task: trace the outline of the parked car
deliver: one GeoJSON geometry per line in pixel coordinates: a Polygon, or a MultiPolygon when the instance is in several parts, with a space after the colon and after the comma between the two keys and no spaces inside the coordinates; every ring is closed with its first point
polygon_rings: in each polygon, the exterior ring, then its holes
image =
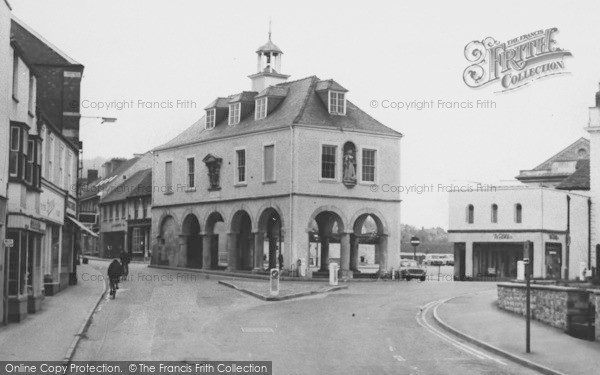
{"type": "Polygon", "coordinates": [[[454,266],[455,261],[454,260],[454,255],[452,254],[446,254],[446,265],[449,266],[454,266]]]}
{"type": "Polygon", "coordinates": [[[428,254],[425,259],[425,264],[431,266],[439,266],[446,265],[446,259],[445,255],[441,254],[428,254]]]}
{"type": "Polygon", "coordinates": [[[414,260],[401,260],[400,263],[399,279],[406,279],[408,282],[412,279],[418,279],[425,282],[426,276],[426,270],[419,267],[418,263],[414,260]]]}

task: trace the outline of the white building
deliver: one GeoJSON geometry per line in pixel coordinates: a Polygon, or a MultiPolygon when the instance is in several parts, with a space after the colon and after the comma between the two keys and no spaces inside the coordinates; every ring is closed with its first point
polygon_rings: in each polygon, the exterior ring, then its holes
{"type": "Polygon", "coordinates": [[[523,259],[523,250],[525,241],[532,241],[533,278],[572,279],[579,277],[582,263],[587,264],[589,250],[590,198],[586,195],[578,193],[541,187],[518,186],[520,187],[498,187],[484,191],[466,192],[453,192],[449,194],[450,219],[449,224],[449,241],[455,244],[455,275],[461,278],[517,278],[517,261],[523,259]]]}
{"type": "MultiPolygon", "coordinates": [[[[11,16],[9,3],[5,0],[0,2],[0,88],[4,88],[0,92],[0,150],[8,150],[9,144],[9,130],[10,126],[9,113],[9,105],[10,97],[9,92],[6,88],[10,87],[10,70],[12,66],[10,40],[11,16]]],[[[8,171],[8,153],[3,151],[0,155],[0,254],[5,254],[6,250],[4,244],[6,224],[8,171]]],[[[0,303],[0,323],[5,322],[7,309],[7,303],[4,292],[5,290],[5,276],[6,268],[4,256],[0,256],[0,291],[3,297],[0,303]]]]}
{"type": "Polygon", "coordinates": [[[289,82],[281,70],[282,51],[270,40],[257,51],[257,72],[251,76],[251,90],[226,97],[219,97],[206,107],[206,115],[176,138],[154,150],[152,219],[153,263],[172,266],[259,272],[279,266],[309,276],[308,264],[320,267],[320,274],[328,274],[328,263],[337,255],[329,251],[330,244],[340,244],[339,262],[342,276],[350,277],[359,272],[360,244],[368,244],[374,247],[373,260],[382,271],[398,266],[400,245],[400,199],[397,189],[373,189],[372,185],[398,186],[400,182],[400,134],[377,121],[348,100],[349,92],[334,80],[322,80],[314,76],[289,82]]]}

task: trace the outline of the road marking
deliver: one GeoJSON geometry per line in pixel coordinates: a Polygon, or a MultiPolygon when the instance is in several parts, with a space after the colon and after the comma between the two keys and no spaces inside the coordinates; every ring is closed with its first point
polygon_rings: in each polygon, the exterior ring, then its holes
{"type": "Polygon", "coordinates": [[[241,331],[244,333],[274,333],[274,331],[272,328],[266,327],[241,327],[241,331]]]}
{"type": "Polygon", "coordinates": [[[437,336],[446,342],[465,352],[470,354],[480,359],[485,359],[492,360],[503,365],[507,364],[493,357],[471,347],[453,338],[448,336],[437,329],[427,322],[425,317],[430,309],[434,307],[434,312],[439,305],[447,301],[447,299],[445,300],[434,301],[425,305],[416,315],[416,319],[419,325],[426,329],[431,333],[437,336]]]}

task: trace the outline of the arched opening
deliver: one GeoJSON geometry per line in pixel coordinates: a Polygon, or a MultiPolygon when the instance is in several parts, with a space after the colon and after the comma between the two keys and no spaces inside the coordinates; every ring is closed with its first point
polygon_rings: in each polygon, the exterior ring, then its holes
{"type": "Polygon", "coordinates": [[[373,273],[387,268],[387,237],[383,232],[383,226],[381,220],[377,215],[370,213],[365,213],[357,218],[353,224],[353,232],[350,238],[350,270],[356,273],[373,273]]]}
{"type": "Polygon", "coordinates": [[[200,236],[200,224],[196,216],[192,214],[188,214],[184,219],[182,227],[182,233],[186,246],[186,266],[190,268],[202,268],[202,240],[200,236]]]}
{"type": "Polygon", "coordinates": [[[343,231],[343,222],[340,216],[336,213],[332,211],[322,211],[311,222],[310,226],[309,237],[310,265],[316,269],[312,274],[317,277],[329,274],[329,263],[336,263],[341,264],[342,252],[341,248],[343,231]]]}
{"type": "Polygon", "coordinates": [[[282,268],[285,260],[285,254],[283,246],[284,238],[282,227],[282,220],[278,211],[273,208],[267,208],[262,213],[259,219],[259,232],[256,234],[257,238],[255,242],[256,246],[255,261],[255,269],[265,269],[282,268]]]}
{"type": "Polygon", "coordinates": [[[177,224],[175,220],[172,216],[168,216],[163,219],[160,228],[160,232],[158,240],[159,251],[158,252],[157,263],[160,265],[169,265],[173,260],[178,247],[177,242],[178,233],[177,228],[177,224]]]}
{"type": "Polygon", "coordinates": [[[208,217],[205,224],[205,235],[203,241],[203,268],[208,269],[224,269],[227,265],[227,253],[225,237],[227,231],[221,214],[217,212],[212,212],[208,217]]]}
{"type": "Polygon", "coordinates": [[[235,213],[231,221],[231,229],[229,251],[228,268],[232,270],[253,270],[253,255],[254,239],[252,235],[252,227],[250,215],[245,210],[240,210],[235,213]]]}

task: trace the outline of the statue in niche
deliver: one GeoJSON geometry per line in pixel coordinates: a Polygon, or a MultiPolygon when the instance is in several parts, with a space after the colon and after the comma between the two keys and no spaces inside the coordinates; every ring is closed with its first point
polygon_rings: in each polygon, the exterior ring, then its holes
{"type": "Polygon", "coordinates": [[[356,176],[356,166],[355,147],[353,143],[347,142],[344,146],[343,169],[343,182],[347,187],[351,187],[355,186],[357,181],[356,176]]]}
{"type": "Polygon", "coordinates": [[[208,154],[203,160],[208,169],[209,183],[209,190],[212,191],[216,190],[220,190],[220,171],[222,159],[211,154],[208,154]]]}

